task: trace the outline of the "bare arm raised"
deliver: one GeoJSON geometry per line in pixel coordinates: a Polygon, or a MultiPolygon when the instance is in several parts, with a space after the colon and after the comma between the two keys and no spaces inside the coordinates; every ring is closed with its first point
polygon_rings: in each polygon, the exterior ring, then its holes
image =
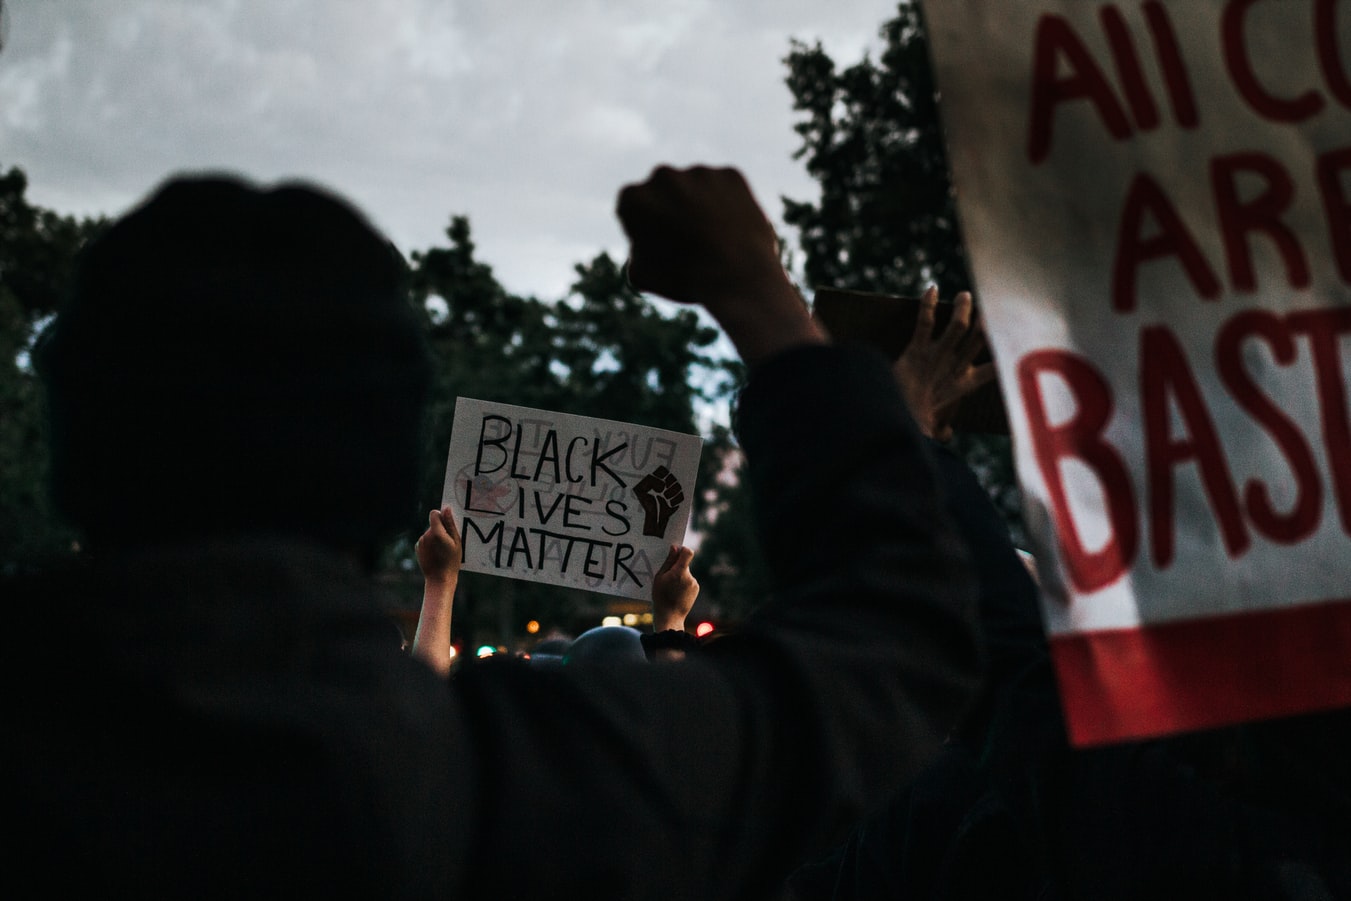
{"type": "Polygon", "coordinates": [[[412,654],[442,675],[448,675],[451,665],[451,630],[454,598],[461,564],[461,539],[452,511],[447,507],[429,512],[429,527],[418,540],[415,548],[416,558],[424,579],[424,595],[419,619],[412,647],[412,654]]]}

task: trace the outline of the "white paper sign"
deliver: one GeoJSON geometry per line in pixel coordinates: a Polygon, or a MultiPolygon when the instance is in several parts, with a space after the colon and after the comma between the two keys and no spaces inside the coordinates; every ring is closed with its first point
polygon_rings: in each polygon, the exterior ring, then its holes
{"type": "Polygon", "coordinates": [[[459,524],[463,546],[463,569],[649,600],[651,580],[673,544],[682,544],[689,521],[702,443],[701,437],[596,418],[559,413],[460,397],[457,401],[442,501],[451,506],[459,524]]]}
{"type": "Polygon", "coordinates": [[[1039,540],[1045,614],[1072,739],[1089,744],[1351,704],[1351,428],[1347,428],[1351,356],[1351,7],[1336,0],[1192,0],[1092,3],[1077,0],[924,0],[965,238],[1011,421],[1028,519],[1039,540]]]}

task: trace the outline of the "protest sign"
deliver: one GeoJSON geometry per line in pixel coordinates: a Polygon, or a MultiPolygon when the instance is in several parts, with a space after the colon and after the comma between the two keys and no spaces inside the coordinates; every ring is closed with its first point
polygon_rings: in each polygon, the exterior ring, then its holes
{"type": "Polygon", "coordinates": [[[1351,355],[1351,8],[1337,0],[1194,0],[1099,3],[1053,0],[925,0],[924,5],[963,228],[1010,418],[1027,517],[1038,542],[1044,613],[1071,737],[1080,746],[1351,705],[1351,431],[1348,408],[1351,355]]]}
{"type": "Polygon", "coordinates": [[[684,543],[703,440],[697,436],[594,418],[463,398],[456,401],[442,502],[451,506],[461,529],[464,570],[585,589],[623,597],[649,599],[651,582],[672,544],[684,543]]]}

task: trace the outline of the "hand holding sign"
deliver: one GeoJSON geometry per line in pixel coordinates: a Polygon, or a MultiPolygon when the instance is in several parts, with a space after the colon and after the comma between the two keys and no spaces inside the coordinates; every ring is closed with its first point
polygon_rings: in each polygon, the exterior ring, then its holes
{"type": "Polygon", "coordinates": [[[434,510],[429,513],[429,526],[415,543],[415,553],[418,566],[425,580],[440,583],[453,582],[457,580],[461,565],[462,548],[460,534],[451,508],[447,506],[440,510],[434,510]]]}
{"type": "Polygon", "coordinates": [[[462,543],[459,529],[451,508],[447,506],[429,512],[429,526],[415,543],[415,555],[424,579],[423,601],[412,646],[412,654],[443,676],[449,674],[453,657],[451,646],[451,631],[454,597],[462,564],[462,543]]]}
{"type": "Polygon", "coordinates": [[[652,584],[653,631],[684,630],[686,621],[698,597],[700,585],[689,570],[694,554],[690,548],[678,545],[671,545],[669,554],[659,569],[652,584]]]}

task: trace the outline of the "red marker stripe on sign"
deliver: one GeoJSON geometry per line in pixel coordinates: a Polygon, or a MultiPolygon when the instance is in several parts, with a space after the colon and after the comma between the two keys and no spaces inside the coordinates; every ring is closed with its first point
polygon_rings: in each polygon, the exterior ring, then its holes
{"type": "Polygon", "coordinates": [[[1351,706],[1351,599],[1338,599],[1275,611],[1267,611],[1118,630],[1108,630],[1052,637],[1051,648],[1072,745],[1085,746],[1153,737],[1244,722],[1351,706]]]}

